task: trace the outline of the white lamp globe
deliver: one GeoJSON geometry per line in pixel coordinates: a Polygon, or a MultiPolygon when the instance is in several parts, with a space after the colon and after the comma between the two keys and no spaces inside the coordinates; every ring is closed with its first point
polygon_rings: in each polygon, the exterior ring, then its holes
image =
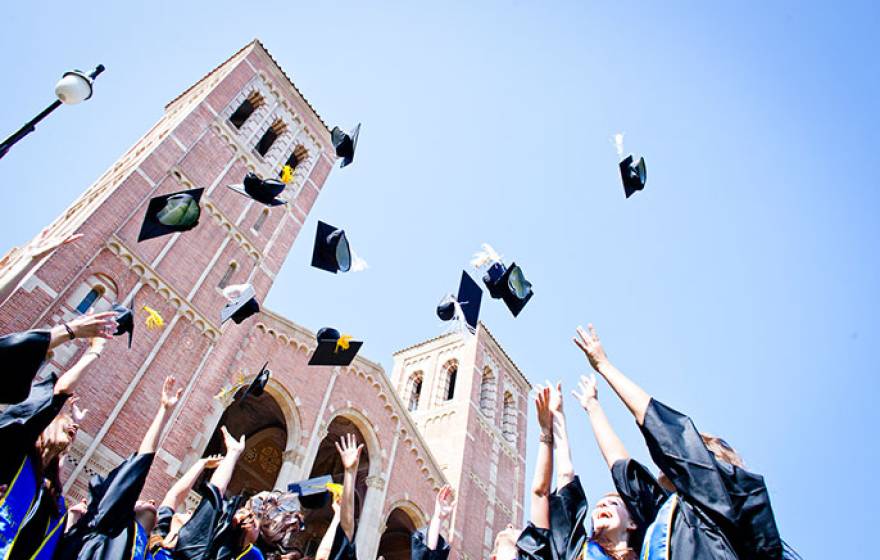
{"type": "Polygon", "coordinates": [[[92,80],[81,71],[71,71],[64,74],[61,80],[56,84],[55,93],[58,99],[64,103],[70,105],[79,103],[90,98],[92,94],[92,80]]]}

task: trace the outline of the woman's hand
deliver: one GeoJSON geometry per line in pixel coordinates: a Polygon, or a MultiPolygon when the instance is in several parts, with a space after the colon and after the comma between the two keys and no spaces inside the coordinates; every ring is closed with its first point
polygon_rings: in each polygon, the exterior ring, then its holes
{"type": "Polygon", "coordinates": [[[75,318],[68,322],[67,325],[73,332],[76,338],[111,338],[117,330],[116,313],[112,311],[104,312],[95,314],[91,312],[75,318]]]}
{"type": "Polygon", "coordinates": [[[590,409],[598,403],[598,392],[596,379],[594,373],[589,376],[581,375],[578,387],[580,394],[576,391],[578,390],[572,391],[572,395],[576,398],[584,409],[589,412],[590,409]]]}
{"type": "Polygon", "coordinates": [[[336,447],[339,454],[345,470],[356,470],[359,462],[360,454],[363,448],[363,444],[357,444],[356,437],[350,433],[345,435],[336,443],[336,447]]]}
{"type": "Polygon", "coordinates": [[[452,512],[455,502],[455,490],[448,484],[442,487],[438,493],[435,500],[435,515],[441,520],[448,519],[452,512]]]}
{"type": "Polygon", "coordinates": [[[240,455],[245,450],[245,437],[243,434],[238,441],[229,433],[225,426],[221,426],[221,431],[223,436],[225,447],[227,451],[227,455],[234,454],[240,455]]]}
{"type": "Polygon", "coordinates": [[[550,408],[551,389],[548,385],[543,387],[539,385],[537,388],[537,394],[535,399],[535,403],[538,422],[542,435],[552,434],[552,420],[553,422],[552,412],[550,408]]]}
{"type": "Polygon", "coordinates": [[[204,469],[214,469],[218,467],[220,463],[223,459],[223,455],[216,454],[201,459],[204,469]]]}
{"type": "Polygon", "coordinates": [[[38,260],[51,253],[61,246],[72,243],[83,237],[83,234],[60,235],[49,236],[47,228],[42,231],[34,244],[26,249],[27,255],[33,260],[38,260]]]}
{"type": "Polygon", "coordinates": [[[563,408],[562,385],[559,381],[554,388],[551,382],[547,381],[547,386],[549,389],[549,399],[548,404],[551,414],[563,414],[563,408]]]}
{"type": "Polygon", "coordinates": [[[581,327],[577,327],[577,331],[578,337],[573,338],[574,343],[584,352],[592,367],[601,374],[603,369],[611,364],[610,363],[595,329],[592,324],[588,324],[589,333],[581,327]]]}
{"type": "Polygon", "coordinates": [[[178,402],[184,388],[179,388],[176,392],[174,391],[175,379],[173,376],[167,376],[163,384],[161,404],[162,408],[167,411],[173,409],[178,402]]]}

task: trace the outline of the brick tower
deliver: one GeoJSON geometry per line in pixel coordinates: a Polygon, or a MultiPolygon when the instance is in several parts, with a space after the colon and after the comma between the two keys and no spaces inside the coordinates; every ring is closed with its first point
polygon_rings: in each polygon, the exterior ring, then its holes
{"type": "Polygon", "coordinates": [[[460,496],[453,519],[452,544],[463,560],[472,560],[489,557],[495,535],[509,523],[521,527],[523,516],[522,498],[524,490],[527,409],[526,402],[531,385],[481,322],[475,335],[448,334],[405,349],[395,354],[392,381],[400,397],[450,483],[457,488],[460,496]]]}

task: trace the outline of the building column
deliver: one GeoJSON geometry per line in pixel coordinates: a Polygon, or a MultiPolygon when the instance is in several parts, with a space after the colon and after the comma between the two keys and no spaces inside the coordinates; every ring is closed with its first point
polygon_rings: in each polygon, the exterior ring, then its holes
{"type": "Polygon", "coordinates": [[[368,559],[375,558],[378,548],[379,540],[381,536],[381,528],[384,524],[383,508],[386,479],[378,475],[365,478],[367,490],[363,508],[357,524],[357,533],[355,542],[358,553],[358,557],[368,559]]]}
{"type": "Polygon", "coordinates": [[[302,453],[297,449],[289,449],[284,451],[282,458],[283,462],[274,485],[275,490],[287,491],[287,485],[301,479],[300,464],[302,457],[302,453]]]}

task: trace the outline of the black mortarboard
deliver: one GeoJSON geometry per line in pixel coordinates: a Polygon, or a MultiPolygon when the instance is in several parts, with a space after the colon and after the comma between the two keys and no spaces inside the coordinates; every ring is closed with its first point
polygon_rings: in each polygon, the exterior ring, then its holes
{"type": "Polygon", "coordinates": [[[311,266],[334,273],[347,272],[351,269],[352,258],[349,244],[344,231],[318,220],[316,238],[314,244],[311,266]]]}
{"type": "Polygon", "coordinates": [[[628,198],[637,191],[641,191],[645,187],[646,179],[646,166],[644,157],[640,157],[638,161],[634,161],[634,157],[630,154],[620,162],[619,166],[625,192],[626,198],[628,198]]]}
{"type": "Polygon", "coordinates": [[[221,311],[221,324],[225,322],[231,318],[236,324],[240,324],[244,320],[260,311],[260,307],[255,297],[255,291],[252,285],[245,284],[238,295],[231,298],[221,311]]]}
{"type": "Polygon", "coordinates": [[[268,368],[267,370],[268,360],[262,367],[259,373],[255,377],[251,383],[236,400],[240,402],[244,401],[248,396],[258,397],[262,395],[267,384],[271,376],[271,372],[268,368]]]}
{"type": "Polygon", "coordinates": [[[204,190],[203,187],[155,197],[150,200],[138,239],[139,242],[168,234],[190,230],[198,225],[200,214],[199,202],[204,190]]]}
{"type": "Polygon", "coordinates": [[[499,263],[494,263],[483,278],[493,298],[501,298],[516,318],[533,295],[532,285],[525,278],[521,268],[514,263],[505,268],[499,263]],[[496,265],[502,268],[503,272],[499,277],[496,265]],[[491,273],[494,268],[495,272],[491,273]]]}
{"type": "Polygon", "coordinates": [[[319,366],[348,366],[353,360],[362,346],[364,342],[350,340],[350,337],[341,335],[338,330],[329,327],[320,329],[316,336],[318,344],[310,360],[308,365],[319,366]]]}
{"type": "Polygon", "coordinates": [[[252,172],[248,172],[244,178],[243,184],[238,184],[228,185],[229,188],[239,193],[249,197],[265,205],[273,206],[284,205],[286,201],[277,198],[283,191],[286,185],[282,181],[274,179],[262,179],[252,172]]]}
{"type": "Polygon", "coordinates": [[[289,484],[287,490],[292,493],[296,493],[299,497],[299,501],[303,508],[312,509],[320,509],[327,505],[330,501],[331,493],[327,485],[333,483],[331,475],[325,475],[314,478],[289,484]]]}
{"type": "Polygon", "coordinates": [[[118,303],[113,305],[111,309],[116,313],[117,329],[113,335],[118,336],[128,332],[129,338],[128,346],[131,347],[134,325],[134,316],[132,310],[118,303]]]}
{"type": "Polygon", "coordinates": [[[359,122],[350,134],[345,132],[338,127],[334,127],[331,133],[331,141],[335,149],[337,157],[342,158],[342,162],[339,168],[343,168],[352,163],[358,139],[361,124],[359,122]]]}
{"type": "Polygon", "coordinates": [[[468,274],[463,270],[457,296],[453,299],[448,296],[437,308],[437,314],[440,319],[444,321],[448,321],[454,318],[455,312],[455,301],[460,305],[465,320],[472,329],[476,329],[479,316],[482,294],[482,290],[476,282],[468,274]]]}

